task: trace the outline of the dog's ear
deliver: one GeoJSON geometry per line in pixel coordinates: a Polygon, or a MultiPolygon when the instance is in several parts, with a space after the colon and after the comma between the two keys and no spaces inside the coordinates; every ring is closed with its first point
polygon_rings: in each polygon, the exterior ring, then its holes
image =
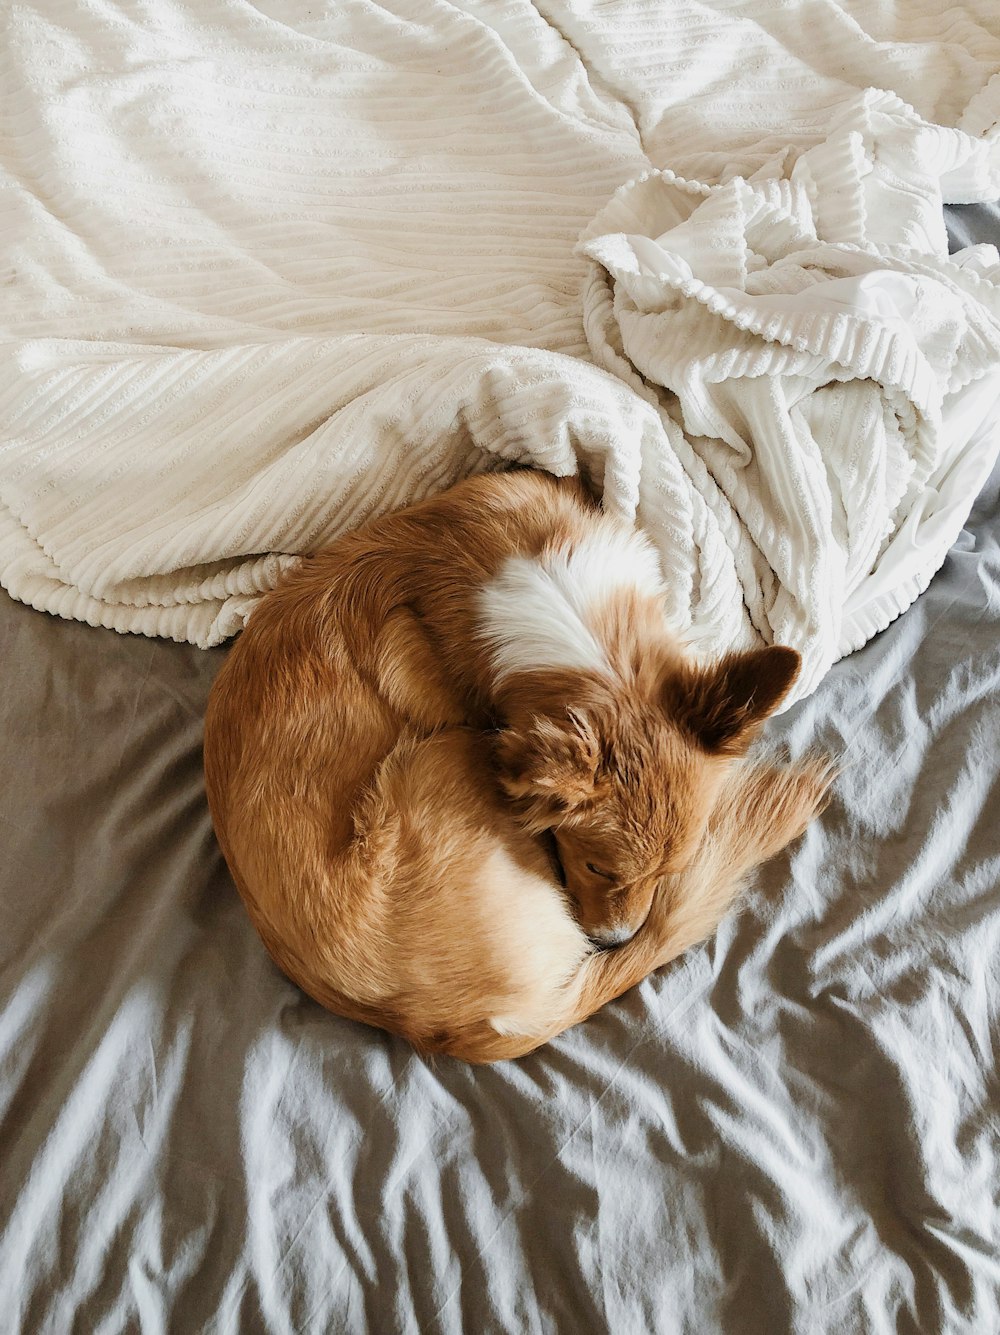
{"type": "Polygon", "coordinates": [[[797,677],[802,662],[796,650],[783,646],[771,646],[752,651],[730,653],[713,666],[670,676],[664,685],[663,704],[668,713],[694,734],[701,746],[711,754],[737,756],[745,752],[765,721],[782,702],[797,677]]]}
{"type": "Polygon", "coordinates": [[[595,798],[602,755],[599,736],[590,718],[583,712],[570,709],[564,716],[534,715],[523,724],[509,727],[498,735],[496,746],[497,772],[502,787],[509,796],[520,804],[530,823],[538,829],[547,829],[566,820],[595,798]]]}

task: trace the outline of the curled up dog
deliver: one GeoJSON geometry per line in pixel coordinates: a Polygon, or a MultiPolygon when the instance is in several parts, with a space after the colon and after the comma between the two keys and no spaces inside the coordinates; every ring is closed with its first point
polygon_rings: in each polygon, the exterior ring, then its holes
{"type": "Polygon", "coordinates": [[[831,775],[823,761],[778,768],[745,760],[747,749],[795,680],[799,656],[779,646],[729,656],[708,666],[693,661],[664,622],[658,559],[644,538],[598,510],[577,483],[523,472],[470,479],[447,493],[369,524],[303,563],[260,603],[213,686],[205,721],[207,792],[219,841],[250,915],[277,964],[310,995],[334,1012],[399,1033],[419,1048],[482,1062],[522,1055],[581,1020],[715,929],[748,870],[796,837],[823,804],[831,775]]]}

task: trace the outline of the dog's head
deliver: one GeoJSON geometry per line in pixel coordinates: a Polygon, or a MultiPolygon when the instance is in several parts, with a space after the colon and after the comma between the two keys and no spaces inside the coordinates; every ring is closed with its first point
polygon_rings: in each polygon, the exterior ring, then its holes
{"type": "Polygon", "coordinates": [[[526,715],[499,734],[497,755],[500,781],[529,827],[538,832],[551,831],[582,929],[599,944],[614,945],[629,939],[646,919],[656,886],[665,875],[683,870],[696,852],[730,762],[747,750],[766,718],[776,709],[799,673],[800,657],[794,650],[779,646],[729,655],[714,666],[699,667],[681,659],[670,665],[658,681],[653,701],[589,683],[578,705],[526,715]]]}

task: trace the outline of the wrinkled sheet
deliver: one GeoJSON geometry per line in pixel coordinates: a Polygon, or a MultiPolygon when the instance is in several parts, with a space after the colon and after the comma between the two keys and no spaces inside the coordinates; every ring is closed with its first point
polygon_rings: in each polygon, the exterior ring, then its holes
{"type": "MultiPolygon", "coordinates": [[[[0,604],[3,857],[0,866],[0,1325],[5,1331],[494,1332],[674,1331],[711,1335],[979,1332],[995,1329],[998,1297],[1000,902],[1000,472],[994,473],[937,579],[913,607],[777,723],[770,736],[797,751],[819,741],[849,757],[830,809],[795,848],[763,869],[717,937],[533,1057],[487,1070],[418,1060],[401,1042],[327,1015],[276,973],[248,922],[213,841],[200,773],[201,718],[208,688],[225,652],[125,636],[47,617],[4,598],[0,604]]],[[[987,210],[964,211],[965,240],[1000,235],[987,210]]]]}
{"type": "Polygon", "coordinates": [[[0,9],[5,78],[0,86],[0,584],[33,607],[104,626],[214,645],[234,633],[289,560],[373,515],[513,458],[558,473],[585,472],[609,508],[647,529],[669,574],[671,621],[710,653],[760,640],[790,643],[804,655],[798,695],[908,605],[936,571],[992,464],[1000,402],[1000,264],[994,250],[948,259],[940,208],[1000,194],[1000,13],[994,0],[964,0],[942,12],[939,0],[674,0],[654,6],[639,0],[421,0],[249,3],[245,0],[25,0],[0,9]]]}

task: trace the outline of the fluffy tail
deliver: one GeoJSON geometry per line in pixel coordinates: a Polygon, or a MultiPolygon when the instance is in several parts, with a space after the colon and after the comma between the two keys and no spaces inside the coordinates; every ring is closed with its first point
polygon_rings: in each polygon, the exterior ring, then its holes
{"type": "Polygon", "coordinates": [[[712,933],[733,902],[747,873],[798,837],[826,804],[836,769],[829,759],[816,757],[788,766],[748,763],[736,767],[724,789],[694,861],[685,872],[674,875],[661,887],[645,924],[631,940],[619,948],[590,954],[563,992],[563,1001],[545,1032],[533,1034],[502,1034],[488,1024],[477,1024],[462,1032],[452,1033],[438,1050],[471,1062],[489,1062],[523,1056],[583,1020],[712,933]]]}

